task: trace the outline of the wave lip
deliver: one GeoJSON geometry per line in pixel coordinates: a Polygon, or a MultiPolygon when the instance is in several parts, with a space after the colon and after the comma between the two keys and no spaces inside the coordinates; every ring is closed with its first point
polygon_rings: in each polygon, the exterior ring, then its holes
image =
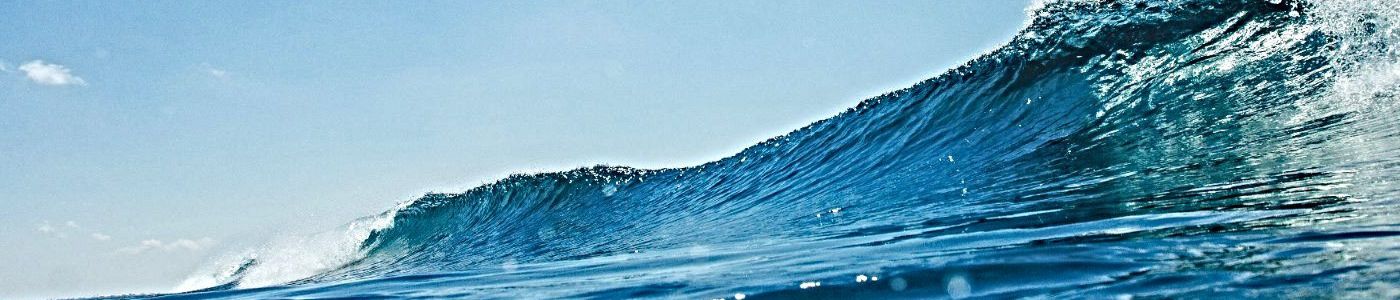
{"type": "Polygon", "coordinates": [[[222,257],[207,270],[200,270],[180,283],[172,292],[179,293],[217,291],[241,288],[263,287],[294,282],[336,269],[363,258],[372,246],[370,236],[376,232],[391,228],[394,217],[401,208],[376,216],[358,219],[336,230],[307,236],[288,236],[273,240],[260,248],[222,257]]]}
{"type": "Polygon", "coordinates": [[[382,215],[356,221],[343,230],[269,246],[189,283],[190,297],[440,297],[715,298],[980,297],[1116,297],[1122,295],[1190,297],[1394,296],[1397,281],[1394,219],[1400,171],[1400,75],[1400,8],[1386,1],[1199,1],[1046,1],[1033,11],[1034,20],[1005,46],[939,76],[863,102],[841,114],[747,148],[731,157],[693,167],[651,170],[602,166],[560,172],[516,175],[460,193],[427,195],[382,215]]]}

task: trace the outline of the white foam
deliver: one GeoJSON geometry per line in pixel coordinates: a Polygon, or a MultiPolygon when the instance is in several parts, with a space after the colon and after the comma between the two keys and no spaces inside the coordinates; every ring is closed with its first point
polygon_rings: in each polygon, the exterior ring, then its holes
{"type": "Polygon", "coordinates": [[[358,219],[334,230],[308,235],[283,236],[274,239],[259,247],[224,256],[188,278],[175,288],[173,292],[186,292],[225,284],[237,280],[237,288],[249,288],[275,285],[306,278],[334,269],[361,258],[366,254],[361,246],[373,232],[391,227],[395,214],[411,202],[403,202],[399,207],[380,215],[358,219]],[[255,262],[240,275],[236,271],[251,260],[255,262]]]}
{"type": "Polygon", "coordinates": [[[1308,3],[1305,12],[1310,19],[1309,24],[1329,36],[1337,38],[1328,57],[1330,62],[1338,71],[1336,79],[1326,92],[1325,102],[1305,107],[1300,119],[1315,118],[1324,113],[1359,112],[1388,114],[1399,110],[1395,101],[1377,101],[1384,97],[1393,97],[1400,93],[1400,7],[1394,0],[1327,0],[1308,3]]]}

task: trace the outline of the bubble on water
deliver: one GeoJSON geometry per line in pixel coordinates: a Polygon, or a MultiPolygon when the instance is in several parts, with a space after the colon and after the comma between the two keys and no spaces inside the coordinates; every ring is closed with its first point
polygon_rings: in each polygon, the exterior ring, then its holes
{"type": "Polygon", "coordinates": [[[946,290],[950,297],[957,299],[964,298],[970,296],[972,287],[968,280],[963,275],[954,275],[947,281],[946,290]]]}
{"type": "Polygon", "coordinates": [[[513,272],[517,270],[518,269],[518,265],[517,261],[513,258],[507,258],[501,265],[501,267],[504,271],[509,272],[513,272]]]}
{"type": "Polygon", "coordinates": [[[901,291],[905,290],[908,286],[907,280],[897,277],[889,281],[889,285],[892,291],[901,291]]]}

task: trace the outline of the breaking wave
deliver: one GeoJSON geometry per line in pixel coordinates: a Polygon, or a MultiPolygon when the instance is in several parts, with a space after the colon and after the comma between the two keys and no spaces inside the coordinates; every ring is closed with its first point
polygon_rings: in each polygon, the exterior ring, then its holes
{"type": "Polygon", "coordinates": [[[516,175],[460,193],[426,195],[384,214],[356,221],[339,231],[275,242],[192,277],[174,297],[316,298],[321,297],[661,298],[1052,297],[1174,296],[1179,297],[1397,297],[1400,278],[1400,214],[1395,208],[1400,186],[1400,6],[1392,1],[1202,1],[1049,1],[1031,9],[1032,22],[1005,46],[914,86],[872,98],[840,114],[748,148],[731,157],[692,167],[652,170],[602,166],[552,173],[516,175]]]}

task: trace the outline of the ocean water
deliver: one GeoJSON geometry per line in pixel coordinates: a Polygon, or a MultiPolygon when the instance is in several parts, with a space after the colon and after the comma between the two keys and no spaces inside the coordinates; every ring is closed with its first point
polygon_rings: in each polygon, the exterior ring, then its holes
{"type": "Polygon", "coordinates": [[[340,230],[280,241],[217,261],[189,278],[176,294],[123,296],[117,298],[677,298],[681,299],[892,298],[1400,298],[1400,47],[1400,2],[1348,0],[1289,1],[1202,0],[1198,1],[1046,1],[1031,10],[1032,22],[1006,45],[936,77],[863,102],[838,115],[753,146],[729,158],[692,167],[650,170],[607,165],[554,173],[516,175],[460,193],[426,195],[384,213],[353,221],[340,230]]]}

